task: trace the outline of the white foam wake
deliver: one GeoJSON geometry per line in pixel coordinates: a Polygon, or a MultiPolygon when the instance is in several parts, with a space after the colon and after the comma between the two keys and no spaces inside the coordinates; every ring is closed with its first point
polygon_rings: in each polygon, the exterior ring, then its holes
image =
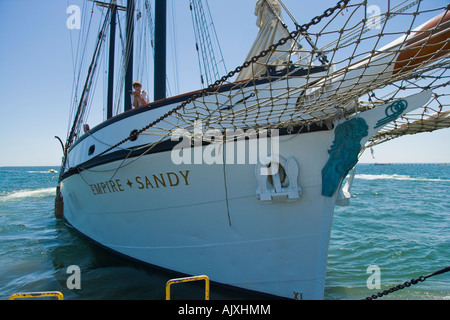
{"type": "Polygon", "coordinates": [[[50,188],[44,188],[32,190],[20,190],[8,193],[3,196],[0,196],[0,201],[3,202],[14,200],[17,200],[27,198],[34,198],[45,197],[56,194],[56,189],[57,188],[54,187],[50,188]]]}
{"type": "Polygon", "coordinates": [[[438,179],[419,177],[412,177],[408,175],[399,175],[395,174],[391,175],[385,174],[376,175],[366,174],[357,174],[356,176],[355,174],[355,179],[370,180],[394,180],[413,181],[434,182],[441,182],[450,181],[447,179],[442,179],[436,178],[438,179]]]}

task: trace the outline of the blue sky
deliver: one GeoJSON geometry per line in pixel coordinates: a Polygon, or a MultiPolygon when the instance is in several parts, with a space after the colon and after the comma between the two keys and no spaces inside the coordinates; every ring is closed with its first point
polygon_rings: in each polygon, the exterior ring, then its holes
{"type": "MultiPolygon", "coordinates": [[[[66,139],[71,98],[73,73],[71,38],[77,36],[78,30],[69,30],[65,24],[69,16],[66,11],[69,5],[81,5],[82,0],[0,0],[0,73],[0,166],[59,165],[62,157],[62,150],[54,135],[66,139]]],[[[242,63],[258,31],[255,25],[254,7],[255,0],[209,0],[210,6],[228,70],[242,63]]],[[[360,162],[450,162],[450,150],[449,146],[450,128],[436,132],[400,138],[374,148],[375,160],[368,151],[362,157],[360,162]]],[[[327,7],[334,5],[336,1],[326,0],[309,2],[305,7],[305,1],[285,0],[286,4],[300,23],[305,22],[322,13],[327,7]]],[[[176,0],[177,36],[183,43],[193,34],[190,15],[188,11],[188,0],[176,0]]],[[[197,66],[196,56],[179,49],[181,72],[197,66]]],[[[185,76],[180,79],[180,92],[199,89],[198,78],[194,81],[185,76]]],[[[427,0],[428,4],[444,4],[449,2],[444,0],[427,0]]]]}

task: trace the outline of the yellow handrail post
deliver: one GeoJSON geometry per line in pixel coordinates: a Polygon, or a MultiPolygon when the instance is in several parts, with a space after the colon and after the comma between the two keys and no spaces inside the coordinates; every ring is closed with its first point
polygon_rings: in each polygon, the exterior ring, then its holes
{"type": "Polygon", "coordinates": [[[209,300],[210,298],[210,282],[209,278],[205,275],[198,275],[200,276],[195,276],[182,278],[174,279],[167,281],[166,286],[166,300],[170,300],[170,286],[173,284],[178,283],[182,283],[196,281],[205,280],[205,300],[209,300]]]}

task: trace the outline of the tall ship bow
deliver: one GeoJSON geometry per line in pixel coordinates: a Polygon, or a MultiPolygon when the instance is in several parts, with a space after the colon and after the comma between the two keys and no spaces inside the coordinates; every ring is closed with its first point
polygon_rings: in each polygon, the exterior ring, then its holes
{"type": "Polygon", "coordinates": [[[366,148],[402,135],[436,130],[450,127],[448,83],[450,16],[449,7],[426,7],[422,1],[377,1],[375,7],[366,1],[340,1],[305,24],[298,23],[281,0],[257,0],[255,12],[259,31],[244,63],[227,73],[221,73],[223,57],[218,53],[214,29],[205,29],[209,8],[206,0],[191,0],[188,7],[197,26],[195,31],[203,89],[169,97],[166,82],[166,0],[156,0],[154,18],[150,1],[143,1],[144,8],[137,8],[133,0],[128,0],[126,7],[114,1],[92,3],[102,7],[103,19],[85,82],[81,83],[64,149],[58,192],[58,211],[70,225],[97,243],[118,253],[143,262],[187,275],[205,274],[215,282],[286,298],[323,299],[328,249],[335,205],[347,205],[351,197],[350,188],[345,179],[366,148]],[[154,101],[138,103],[144,96],[131,88],[139,67],[133,64],[133,50],[145,38],[154,44],[154,101]],[[101,55],[109,42],[108,89],[105,120],[91,128],[87,123],[92,89],[101,55]],[[114,58],[117,29],[126,29],[126,37],[121,37],[123,66],[119,83],[114,83],[114,58]],[[139,23],[146,23],[152,32],[135,34],[139,23]],[[127,28],[118,28],[120,15],[127,16],[127,28]],[[292,28],[282,19],[286,12],[291,19],[292,28]]]}

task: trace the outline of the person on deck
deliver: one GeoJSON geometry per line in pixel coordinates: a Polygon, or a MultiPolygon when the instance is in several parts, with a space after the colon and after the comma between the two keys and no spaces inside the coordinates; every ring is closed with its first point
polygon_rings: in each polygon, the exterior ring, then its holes
{"type": "Polygon", "coordinates": [[[149,103],[148,94],[146,91],[141,91],[142,87],[141,83],[137,81],[134,81],[132,85],[135,91],[131,93],[132,104],[134,108],[138,108],[148,104],[149,103]]]}

